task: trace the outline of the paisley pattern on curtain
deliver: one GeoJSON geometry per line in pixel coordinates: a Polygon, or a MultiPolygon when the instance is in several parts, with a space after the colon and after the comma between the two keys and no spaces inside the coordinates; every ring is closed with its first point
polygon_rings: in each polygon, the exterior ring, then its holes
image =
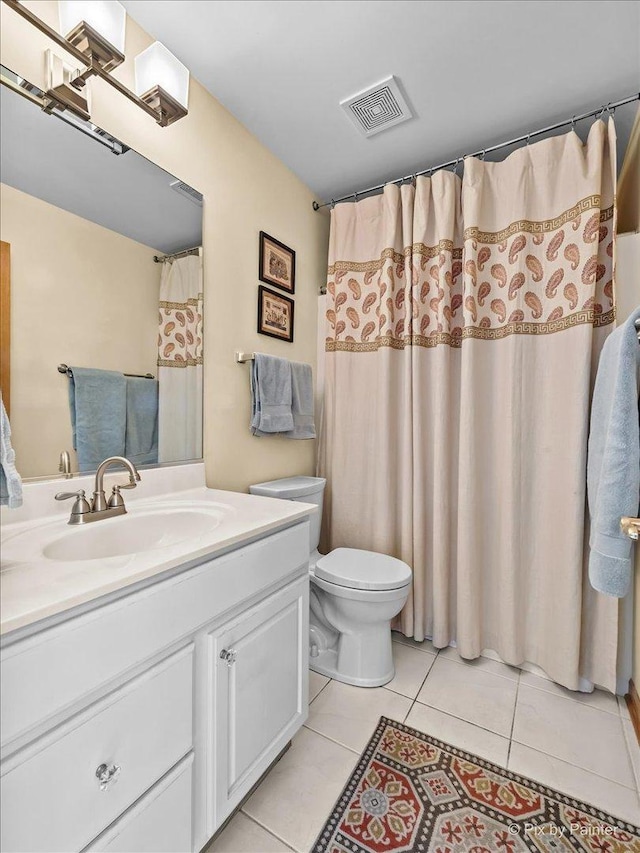
{"type": "Polygon", "coordinates": [[[412,592],[396,627],[419,641],[429,636],[438,648],[455,641],[462,656],[470,659],[490,648],[509,664],[534,663],[566,688],[587,690],[594,683],[613,689],[616,681],[618,612],[616,603],[594,592],[586,580],[586,456],[590,397],[600,347],[614,324],[615,134],[612,120],[594,123],[585,146],[574,132],[522,148],[498,164],[467,158],[463,180],[449,170],[418,178],[415,185],[388,185],[381,195],[337,206],[332,212],[328,271],[325,354],[325,394],[318,469],[327,480],[321,551],[343,546],[381,551],[405,560],[413,569],[412,592]]]}
{"type": "Polygon", "coordinates": [[[385,247],[377,260],[366,262],[335,261],[329,268],[327,290],[333,302],[326,315],[333,333],[327,338],[327,350],[368,351],[385,345],[400,349],[406,345],[431,347],[443,344],[459,347],[467,336],[493,341],[511,334],[551,334],[581,323],[607,325],[614,321],[613,276],[613,204],[602,210],[600,194],[585,198],[555,218],[541,221],[520,220],[497,232],[484,232],[473,226],[464,231],[464,249],[445,239],[433,247],[417,242],[400,252],[385,247]]]}
{"type": "Polygon", "coordinates": [[[203,338],[202,334],[203,293],[182,302],[159,301],[158,366],[181,368],[203,364],[203,338]]]}
{"type": "Polygon", "coordinates": [[[188,255],[163,264],[160,289],[158,343],[159,407],[158,422],[159,462],[172,462],[202,458],[203,337],[203,295],[202,260],[199,255],[188,255]]]}

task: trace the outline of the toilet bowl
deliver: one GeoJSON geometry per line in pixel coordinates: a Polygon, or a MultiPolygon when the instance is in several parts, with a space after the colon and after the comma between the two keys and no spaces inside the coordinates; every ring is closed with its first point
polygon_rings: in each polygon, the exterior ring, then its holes
{"type": "Polygon", "coordinates": [[[411,571],[408,565],[393,557],[360,549],[338,548],[323,557],[318,551],[323,495],[326,479],[310,477],[293,477],[250,486],[250,492],[254,494],[317,504],[319,510],[310,520],[310,598],[309,665],[313,671],[349,684],[365,687],[377,687],[389,682],[395,675],[392,653],[390,622],[400,611],[408,598],[411,581],[411,571]]]}

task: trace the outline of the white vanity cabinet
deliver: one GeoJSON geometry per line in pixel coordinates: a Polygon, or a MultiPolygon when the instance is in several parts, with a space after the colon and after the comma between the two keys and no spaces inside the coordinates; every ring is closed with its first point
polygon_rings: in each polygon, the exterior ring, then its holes
{"type": "Polygon", "coordinates": [[[304,577],[254,607],[229,624],[209,635],[210,694],[210,711],[215,723],[209,769],[215,793],[215,812],[210,811],[208,828],[211,835],[254,785],[257,767],[264,767],[292,737],[306,717],[308,689],[308,626],[308,579],[304,577]]]}
{"type": "Polygon", "coordinates": [[[72,851],[198,851],[261,777],[305,720],[307,712],[308,575],[308,522],[302,521],[224,554],[178,570],[84,608],[4,636],[0,653],[2,762],[0,766],[0,849],[5,853],[72,851]]]}

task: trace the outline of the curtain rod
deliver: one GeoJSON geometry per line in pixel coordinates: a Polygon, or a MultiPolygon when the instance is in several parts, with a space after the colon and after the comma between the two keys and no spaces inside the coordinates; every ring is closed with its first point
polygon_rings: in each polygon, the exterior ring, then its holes
{"type": "Polygon", "coordinates": [[[357,201],[358,196],[376,192],[383,190],[386,185],[392,183],[402,184],[415,178],[451,166],[456,167],[468,157],[483,157],[488,153],[526,141],[528,143],[531,138],[569,125],[574,126],[576,122],[595,116],[601,117],[606,110],[612,115],[616,108],[640,99],[640,92],[627,97],[565,120],[518,137],[480,150],[419,171],[412,174],[345,195],[341,197],[320,203],[313,201],[312,205],[315,212],[326,206],[334,207],[338,203],[350,200],[357,201]]]}
{"type": "Polygon", "coordinates": [[[170,254],[158,256],[158,255],[153,256],[154,263],[164,263],[168,261],[194,254],[198,254],[202,246],[197,246],[186,249],[170,254]]]}

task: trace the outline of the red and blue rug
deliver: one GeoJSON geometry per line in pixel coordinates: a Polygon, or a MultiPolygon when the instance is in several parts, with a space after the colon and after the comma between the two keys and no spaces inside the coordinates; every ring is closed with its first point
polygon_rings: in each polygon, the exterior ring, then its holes
{"type": "Polygon", "coordinates": [[[312,853],[516,853],[566,853],[585,850],[589,853],[640,853],[640,829],[587,804],[499,767],[400,723],[383,717],[312,849],[312,853]]]}

